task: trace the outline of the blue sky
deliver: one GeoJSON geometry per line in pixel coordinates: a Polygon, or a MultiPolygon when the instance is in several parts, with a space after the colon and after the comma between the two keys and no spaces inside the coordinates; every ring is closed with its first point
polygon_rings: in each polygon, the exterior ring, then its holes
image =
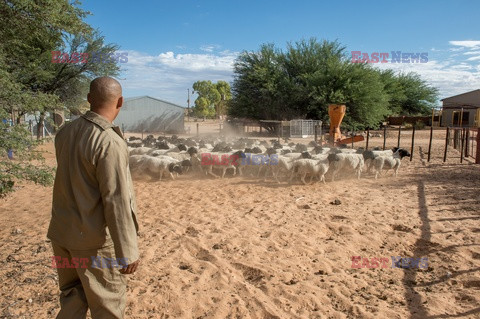
{"type": "Polygon", "coordinates": [[[187,90],[196,80],[233,81],[233,62],[240,51],[256,51],[262,43],[273,43],[279,48],[285,48],[287,43],[315,37],[319,40],[337,40],[345,47],[347,52],[360,51],[369,53],[398,51],[415,53],[428,52],[428,63],[376,64],[380,68],[391,68],[398,71],[417,72],[428,82],[439,89],[442,98],[480,88],[480,0],[443,0],[382,2],[378,1],[255,1],[245,0],[203,1],[195,0],[157,1],[127,1],[85,0],[80,7],[92,13],[86,20],[91,26],[99,29],[107,42],[120,45],[120,51],[128,51],[128,63],[122,64],[123,72],[120,77],[125,97],[148,95],[186,106],[187,90]]]}

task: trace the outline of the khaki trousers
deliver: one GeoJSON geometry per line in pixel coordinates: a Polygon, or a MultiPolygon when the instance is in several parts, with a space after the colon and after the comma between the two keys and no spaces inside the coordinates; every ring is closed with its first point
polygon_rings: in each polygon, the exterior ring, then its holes
{"type": "MultiPolygon", "coordinates": [[[[57,268],[59,280],[60,294],[60,302],[61,308],[56,318],[59,319],[85,319],[89,307],[92,319],[99,319],[124,318],[124,312],[126,304],[126,277],[119,272],[119,268],[107,267],[96,266],[92,267],[92,256],[95,258],[115,258],[114,248],[113,245],[91,250],[69,250],[52,241],[52,247],[55,256],[59,256],[63,259],[66,258],[70,261],[74,258],[83,259],[83,263],[78,264],[71,268],[57,268]]],[[[60,266],[61,262],[56,264],[60,266]]]]}

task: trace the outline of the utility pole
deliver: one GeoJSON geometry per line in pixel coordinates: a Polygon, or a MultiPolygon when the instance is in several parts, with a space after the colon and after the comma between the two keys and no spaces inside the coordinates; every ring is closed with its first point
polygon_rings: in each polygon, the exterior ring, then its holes
{"type": "Polygon", "coordinates": [[[190,92],[188,87],[187,90],[187,101],[188,105],[187,112],[187,121],[189,122],[190,105],[190,92]]]}

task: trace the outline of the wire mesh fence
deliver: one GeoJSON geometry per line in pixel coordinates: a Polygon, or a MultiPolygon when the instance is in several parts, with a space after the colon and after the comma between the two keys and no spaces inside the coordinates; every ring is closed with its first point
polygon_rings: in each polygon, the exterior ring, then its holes
{"type": "Polygon", "coordinates": [[[316,120],[291,120],[290,123],[290,137],[297,138],[304,138],[312,136],[316,135],[315,134],[316,127],[320,127],[321,129],[322,121],[316,120]]]}

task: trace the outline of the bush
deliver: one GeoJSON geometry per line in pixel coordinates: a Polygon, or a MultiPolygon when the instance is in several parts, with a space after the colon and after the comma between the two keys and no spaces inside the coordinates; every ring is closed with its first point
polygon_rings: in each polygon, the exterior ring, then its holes
{"type": "Polygon", "coordinates": [[[415,128],[415,129],[420,130],[425,128],[425,123],[422,121],[418,121],[414,124],[415,128]]]}

